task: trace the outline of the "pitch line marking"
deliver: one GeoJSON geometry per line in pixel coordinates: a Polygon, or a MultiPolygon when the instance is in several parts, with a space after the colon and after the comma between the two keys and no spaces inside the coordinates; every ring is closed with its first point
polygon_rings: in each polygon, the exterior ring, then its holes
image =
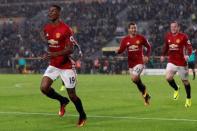
{"type": "MultiPolygon", "coordinates": [[[[125,116],[112,116],[96,115],[88,115],[88,118],[101,118],[116,119],[129,119],[144,120],[151,120],[166,121],[177,121],[192,122],[197,122],[197,119],[189,119],[181,118],[183,119],[179,118],[167,118],[151,117],[134,117],[130,116],[126,117],[127,116],[123,117],[125,116]]],[[[35,112],[6,112],[0,111],[0,114],[5,114],[12,115],[10,114],[17,115],[35,115],[50,116],[59,116],[56,114],[51,113],[35,112]]],[[[66,116],[73,117],[78,117],[78,115],[68,114],[66,114],[66,116]]]]}

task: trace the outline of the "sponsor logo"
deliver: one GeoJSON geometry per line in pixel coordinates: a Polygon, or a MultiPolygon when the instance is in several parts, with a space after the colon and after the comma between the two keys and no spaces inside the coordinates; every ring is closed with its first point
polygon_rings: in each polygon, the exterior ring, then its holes
{"type": "Polygon", "coordinates": [[[139,49],[138,46],[139,45],[132,45],[130,46],[129,47],[129,51],[135,51],[139,49]]]}
{"type": "Polygon", "coordinates": [[[54,40],[55,39],[52,39],[48,40],[48,43],[52,45],[58,44],[58,41],[54,40]]]}
{"type": "Polygon", "coordinates": [[[169,45],[170,49],[177,49],[178,47],[179,46],[175,44],[171,44],[169,45]]]}

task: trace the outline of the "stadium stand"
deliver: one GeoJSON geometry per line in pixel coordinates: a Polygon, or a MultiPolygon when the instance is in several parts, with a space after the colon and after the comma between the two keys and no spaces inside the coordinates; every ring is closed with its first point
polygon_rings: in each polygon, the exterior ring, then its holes
{"type": "MultiPolygon", "coordinates": [[[[41,56],[47,49],[40,35],[43,25],[47,19],[47,9],[49,5],[56,3],[61,5],[63,10],[63,15],[62,19],[72,27],[81,46],[85,57],[82,60],[81,73],[89,73],[94,72],[93,60],[98,57],[101,62],[100,72],[102,72],[103,66],[107,58],[110,62],[109,69],[112,73],[116,72],[117,73],[126,68],[126,61],[122,59],[123,65],[111,55],[103,56],[101,49],[119,36],[126,33],[125,27],[130,20],[139,22],[139,32],[146,35],[153,47],[152,55],[153,57],[147,66],[149,68],[163,68],[164,66],[159,63],[158,59],[154,59],[155,56],[159,56],[161,54],[162,44],[164,34],[168,29],[168,25],[170,21],[176,19],[182,24],[182,30],[188,34],[192,42],[194,48],[197,41],[197,26],[196,22],[197,20],[196,16],[197,8],[196,10],[197,2],[194,0],[177,0],[176,2],[173,0],[165,0],[161,1],[157,0],[131,0],[133,1],[125,0],[76,0],[72,1],[45,0],[41,1],[37,0],[29,0],[28,2],[24,0],[3,0],[0,6],[0,68],[16,69],[16,67],[18,58],[27,58],[28,69],[38,73],[43,72],[43,70],[46,66],[47,62],[40,61],[34,58],[41,56]]],[[[115,44],[117,45],[117,40],[115,44]]]]}

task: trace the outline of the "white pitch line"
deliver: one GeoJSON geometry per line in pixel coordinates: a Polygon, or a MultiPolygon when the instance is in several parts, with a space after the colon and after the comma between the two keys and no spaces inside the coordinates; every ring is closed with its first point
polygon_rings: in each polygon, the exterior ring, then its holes
{"type": "MultiPolygon", "coordinates": [[[[150,117],[134,117],[130,116],[126,117],[127,116],[123,117],[125,116],[111,116],[95,115],[88,115],[88,118],[101,118],[116,119],[128,119],[143,120],[151,120],[166,121],[176,121],[191,122],[197,122],[197,119],[187,119],[181,118],[183,119],[177,118],[166,118],[150,117]]],[[[50,116],[59,116],[56,114],[51,113],[35,112],[0,112],[0,114],[7,114],[12,115],[10,114],[17,115],[35,115],[50,116]]],[[[78,115],[68,114],[64,115],[67,116],[74,117],[78,117],[78,115]]]]}

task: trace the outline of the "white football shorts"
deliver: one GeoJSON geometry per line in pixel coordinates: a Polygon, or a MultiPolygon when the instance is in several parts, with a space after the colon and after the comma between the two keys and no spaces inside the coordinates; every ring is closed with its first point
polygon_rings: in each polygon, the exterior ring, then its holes
{"type": "Polygon", "coordinates": [[[186,66],[178,66],[174,65],[176,64],[168,63],[166,69],[167,74],[168,72],[173,74],[174,76],[178,71],[178,73],[182,80],[188,80],[188,67],[186,66]]]}
{"type": "Polygon", "coordinates": [[[50,78],[54,81],[55,80],[60,76],[64,83],[66,88],[74,88],[76,85],[76,77],[77,75],[75,70],[71,69],[60,69],[53,66],[48,66],[43,76],[46,76],[50,78]]]}
{"type": "Polygon", "coordinates": [[[130,75],[133,75],[140,76],[140,75],[142,72],[144,68],[144,65],[142,64],[138,64],[132,68],[129,68],[130,75]]]}

